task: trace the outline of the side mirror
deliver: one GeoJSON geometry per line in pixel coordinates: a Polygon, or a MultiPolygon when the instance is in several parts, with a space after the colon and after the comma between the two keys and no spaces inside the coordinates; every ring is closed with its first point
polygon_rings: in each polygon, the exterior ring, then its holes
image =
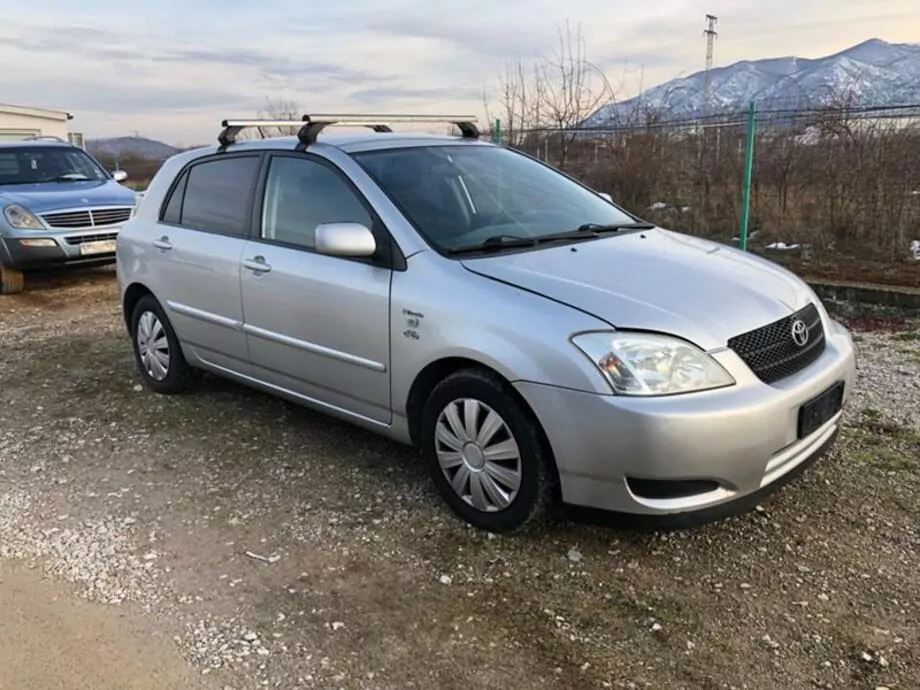
{"type": "Polygon", "coordinates": [[[599,192],[598,191],[598,195],[602,198],[611,203],[613,203],[613,201],[612,197],[609,193],[599,192]]]}
{"type": "Polygon", "coordinates": [[[374,255],[377,249],[376,241],[371,231],[361,223],[326,223],[317,226],[315,232],[315,247],[317,252],[328,255],[346,257],[368,257],[374,255]]]}
{"type": "Polygon", "coordinates": [[[127,179],[128,175],[124,170],[118,170],[113,171],[112,176],[113,180],[117,182],[121,182],[127,179]]]}

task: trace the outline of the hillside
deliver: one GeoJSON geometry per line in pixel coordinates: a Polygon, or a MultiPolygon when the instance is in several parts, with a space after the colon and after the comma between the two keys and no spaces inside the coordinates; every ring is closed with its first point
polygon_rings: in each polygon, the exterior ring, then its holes
{"type": "Polygon", "coordinates": [[[87,149],[95,155],[100,155],[110,157],[123,157],[131,155],[141,158],[153,160],[163,160],[177,153],[178,149],[162,142],[142,137],[126,137],[120,137],[90,140],[86,142],[87,149]]]}
{"type": "MultiPolygon", "coordinates": [[[[815,59],[800,58],[792,56],[740,62],[710,71],[712,112],[743,109],[752,98],[760,104],[786,108],[826,106],[838,102],[844,97],[855,98],[858,103],[888,105],[920,102],[920,44],[891,44],[879,39],[872,39],[835,54],[815,59]]],[[[584,121],[583,126],[602,127],[633,120],[647,112],[664,112],[668,118],[693,117],[703,113],[706,74],[702,71],[687,77],[673,80],[648,90],[638,97],[599,109],[584,121]]]]}

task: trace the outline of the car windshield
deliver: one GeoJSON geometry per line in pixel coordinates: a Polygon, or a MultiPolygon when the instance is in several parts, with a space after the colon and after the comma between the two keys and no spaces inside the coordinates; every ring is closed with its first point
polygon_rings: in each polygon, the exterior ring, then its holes
{"type": "Polygon", "coordinates": [[[427,240],[444,252],[492,241],[490,248],[500,247],[502,238],[508,240],[507,246],[582,228],[630,225],[636,220],[586,188],[539,162],[509,149],[489,146],[438,145],[356,153],[354,157],[375,180],[427,240]]]}
{"type": "Polygon", "coordinates": [[[0,148],[0,185],[9,185],[92,180],[103,180],[108,178],[108,174],[88,155],[80,149],[71,147],[36,146],[9,147],[0,148]]]}

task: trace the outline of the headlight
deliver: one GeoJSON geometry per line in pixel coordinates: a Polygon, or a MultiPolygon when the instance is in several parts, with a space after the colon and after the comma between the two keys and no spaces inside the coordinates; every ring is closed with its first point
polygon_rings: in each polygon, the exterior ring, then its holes
{"type": "Polygon", "coordinates": [[[3,212],[6,220],[10,226],[17,229],[36,230],[42,230],[46,228],[39,219],[29,211],[21,206],[13,204],[5,207],[3,212]]]}
{"type": "Polygon", "coordinates": [[[736,382],[722,366],[709,355],[690,343],[675,337],[653,334],[609,331],[585,333],[572,338],[573,343],[596,365],[616,393],[635,396],[653,396],[704,390],[732,385],[736,382]]]}

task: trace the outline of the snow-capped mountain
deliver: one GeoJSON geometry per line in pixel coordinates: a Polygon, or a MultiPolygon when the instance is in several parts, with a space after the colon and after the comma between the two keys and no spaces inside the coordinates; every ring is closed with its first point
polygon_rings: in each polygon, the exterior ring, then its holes
{"type": "MultiPolygon", "coordinates": [[[[891,44],[879,39],[872,39],[835,54],[817,59],[786,57],[740,62],[710,71],[711,88],[710,113],[743,110],[752,98],[761,107],[787,108],[818,107],[846,102],[852,105],[887,105],[920,103],[920,44],[891,44]]],[[[693,117],[704,113],[706,74],[701,71],[685,78],[676,79],[648,90],[637,97],[599,109],[583,122],[584,127],[604,127],[644,119],[646,113],[658,111],[663,119],[693,117]]]]}

